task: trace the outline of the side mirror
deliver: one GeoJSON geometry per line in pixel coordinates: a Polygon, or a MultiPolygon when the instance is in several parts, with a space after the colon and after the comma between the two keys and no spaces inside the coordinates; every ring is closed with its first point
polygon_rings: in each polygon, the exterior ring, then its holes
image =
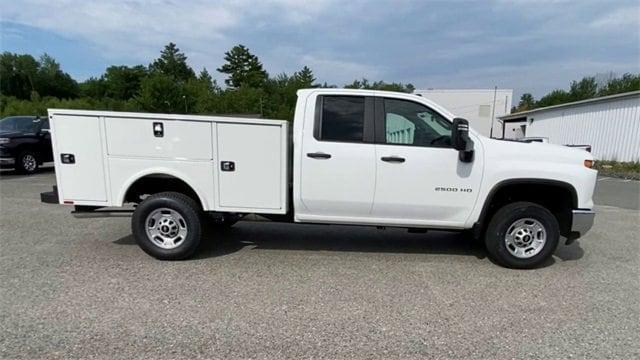
{"type": "Polygon", "coordinates": [[[465,162],[469,162],[473,161],[473,141],[469,137],[469,125],[467,120],[460,118],[455,118],[453,121],[452,138],[451,136],[453,148],[459,151],[459,157],[460,161],[465,162]]]}

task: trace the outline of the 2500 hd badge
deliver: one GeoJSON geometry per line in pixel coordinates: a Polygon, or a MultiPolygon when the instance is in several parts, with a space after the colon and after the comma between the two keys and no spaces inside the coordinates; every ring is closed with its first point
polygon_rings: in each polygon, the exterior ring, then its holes
{"type": "Polygon", "coordinates": [[[435,191],[455,192],[462,192],[471,193],[473,189],[469,188],[465,188],[449,187],[435,187],[435,191]]]}

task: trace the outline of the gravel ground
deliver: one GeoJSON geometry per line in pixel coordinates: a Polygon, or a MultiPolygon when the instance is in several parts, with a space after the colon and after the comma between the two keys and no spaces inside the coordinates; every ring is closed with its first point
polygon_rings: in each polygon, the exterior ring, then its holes
{"type": "Polygon", "coordinates": [[[560,246],[553,260],[540,269],[525,271],[506,270],[488,261],[483,249],[451,233],[410,234],[400,230],[380,230],[358,227],[241,223],[227,231],[210,234],[196,260],[163,263],[147,256],[133,243],[128,219],[73,219],[66,207],[40,204],[38,192],[50,190],[54,173],[46,172],[30,177],[3,174],[0,178],[0,357],[5,359],[230,358],[278,359],[285,358],[444,358],[541,358],[640,358],[640,310],[639,211],[599,205],[596,224],[588,235],[569,246],[560,246]]]}

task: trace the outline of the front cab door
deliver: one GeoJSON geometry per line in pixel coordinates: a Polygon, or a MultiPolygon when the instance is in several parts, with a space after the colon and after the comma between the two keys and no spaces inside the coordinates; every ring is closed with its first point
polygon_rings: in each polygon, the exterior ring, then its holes
{"type": "Polygon", "coordinates": [[[371,215],[387,223],[407,226],[462,227],[470,214],[478,195],[482,172],[482,156],[475,156],[474,161],[467,163],[459,161],[458,152],[451,147],[452,123],[435,111],[420,102],[406,99],[387,97],[375,97],[375,134],[376,144],[375,155],[377,166],[375,197],[371,215]]]}

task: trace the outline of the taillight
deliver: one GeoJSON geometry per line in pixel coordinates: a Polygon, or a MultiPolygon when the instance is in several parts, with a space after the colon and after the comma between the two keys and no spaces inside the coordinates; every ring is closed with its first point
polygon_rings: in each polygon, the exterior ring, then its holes
{"type": "Polygon", "coordinates": [[[584,166],[588,168],[592,168],[594,163],[594,161],[592,160],[584,160],[584,166]]]}

